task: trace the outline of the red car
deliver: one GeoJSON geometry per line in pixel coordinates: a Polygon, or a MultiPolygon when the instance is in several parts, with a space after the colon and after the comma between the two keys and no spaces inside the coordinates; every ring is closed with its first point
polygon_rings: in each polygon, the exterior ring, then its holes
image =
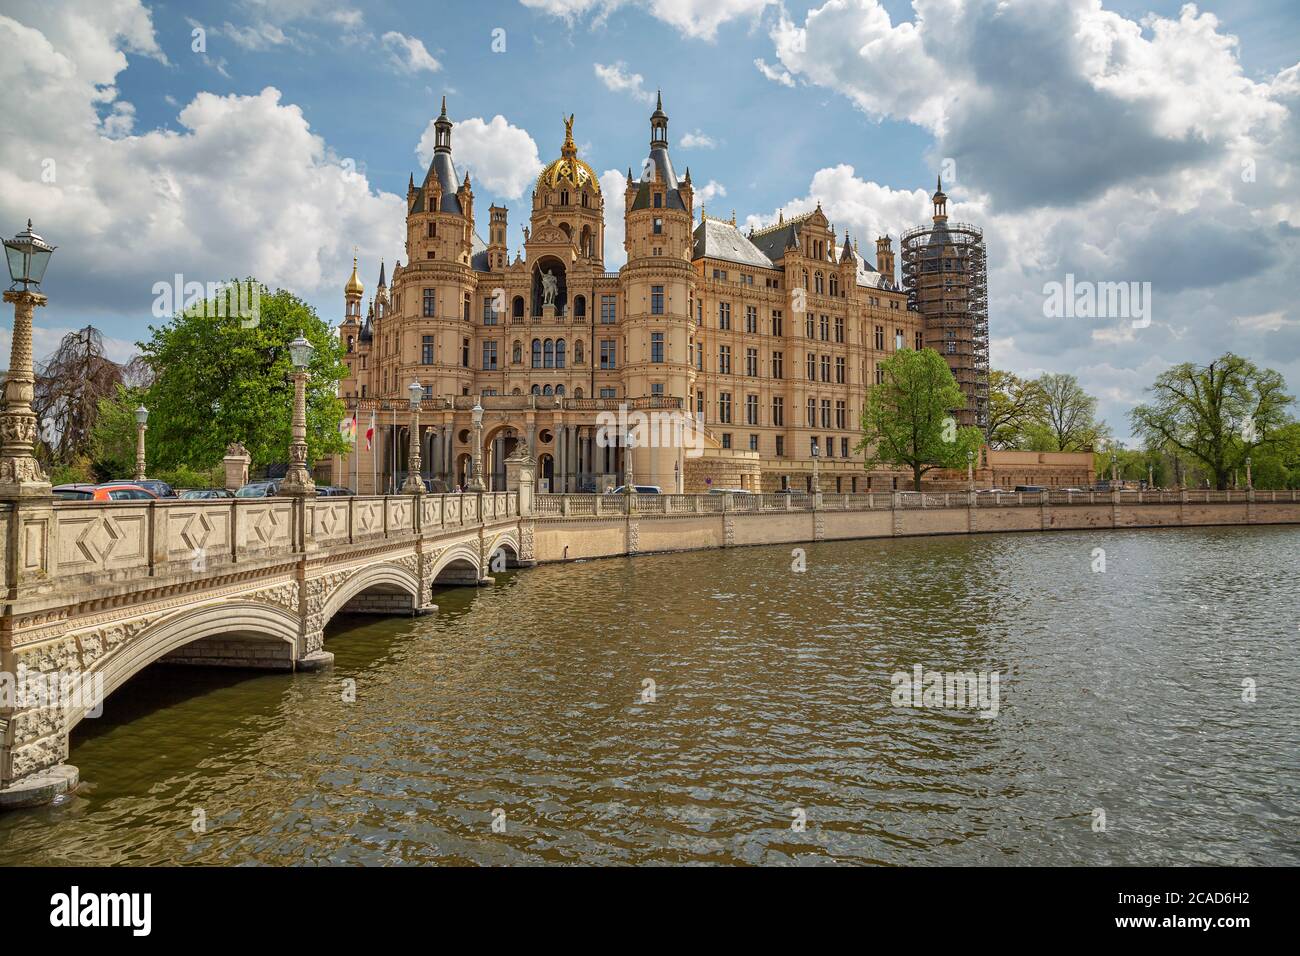
{"type": "Polygon", "coordinates": [[[123,482],[111,482],[99,485],[81,484],[66,484],[53,487],[53,492],[56,497],[63,500],[100,501],[144,500],[156,500],[157,496],[141,486],[123,482]]]}

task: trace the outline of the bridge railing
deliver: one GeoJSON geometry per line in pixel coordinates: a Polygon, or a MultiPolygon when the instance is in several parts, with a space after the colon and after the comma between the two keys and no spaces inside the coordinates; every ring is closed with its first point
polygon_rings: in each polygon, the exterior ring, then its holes
{"type": "Polygon", "coordinates": [[[99,585],[120,580],[179,573],[203,574],[213,566],[278,557],[299,552],[305,540],[309,549],[331,548],[365,541],[427,533],[519,517],[518,492],[498,492],[483,494],[422,495],[418,498],[406,495],[307,498],[301,504],[290,497],[102,502],[56,501],[51,568],[54,578],[73,587],[87,581],[99,585]]]}

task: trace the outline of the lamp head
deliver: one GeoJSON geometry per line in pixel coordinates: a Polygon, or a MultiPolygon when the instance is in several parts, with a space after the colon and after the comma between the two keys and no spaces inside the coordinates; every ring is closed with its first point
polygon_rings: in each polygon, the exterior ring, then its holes
{"type": "Polygon", "coordinates": [[[27,223],[27,229],[11,239],[3,240],[8,268],[12,282],[11,290],[21,288],[26,291],[33,286],[38,289],[52,253],[56,247],[49,244],[32,231],[32,223],[30,218],[27,223]]]}
{"type": "Polygon", "coordinates": [[[304,370],[310,365],[315,349],[300,333],[289,345],[291,360],[294,368],[298,370],[304,370]]]}
{"type": "Polygon", "coordinates": [[[484,411],[481,405],[481,401],[478,398],[472,410],[472,418],[473,422],[476,427],[482,425],[484,411]]]}
{"type": "Polygon", "coordinates": [[[142,404],[137,407],[135,411],[135,418],[138,425],[144,425],[147,423],[148,415],[148,409],[142,404]]]}
{"type": "Polygon", "coordinates": [[[413,411],[420,407],[423,397],[423,388],[418,381],[412,381],[408,387],[408,393],[410,401],[410,406],[413,411]]]}

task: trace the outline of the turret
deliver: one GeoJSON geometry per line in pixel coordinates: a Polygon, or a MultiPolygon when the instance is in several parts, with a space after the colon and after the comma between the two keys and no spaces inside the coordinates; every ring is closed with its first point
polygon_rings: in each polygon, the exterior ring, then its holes
{"type": "Polygon", "coordinates": [[[946,222],[947,218],[946,206],[947,195],[943,192],[940,175],[937,179],[936,191],[932,198],[934,209],[933,219],[936,224],[946,222]]]}
{"type": "Polygon", "coordinates": [[[507,242],[506,244],[508,208],[491,205],[489,209],[489,239],[488,243],[489,265],[491,269],[499,269],[504,268],[509,264],[507,242]]]}
{"type": "Polygon", "coordinates": [[[895,280],[895,261],[891,238],[887,235],[876,238],[877,256],[877,270],[881,276],[893,284],[895,280]]]}

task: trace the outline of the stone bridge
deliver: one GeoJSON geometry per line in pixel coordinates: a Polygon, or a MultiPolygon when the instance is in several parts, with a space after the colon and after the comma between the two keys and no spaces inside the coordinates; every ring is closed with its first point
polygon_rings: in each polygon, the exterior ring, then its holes
{"type": "Polygon", "coordinates": [[[327,497],[125,502],[17,501],[0,507],[1,582],[6,599],[0,637],[0,806],[44,802],[76,781],[76,770],[66,765],[69,732],[102,699],[154,661],[291,670],[320,668],[333,659],[323,647],[324,627],[338,611],[418,613],[434,610],[434,586],[489,583],[488,570],[532,563],[531,527],[521,520],[519,492],[481,494],[327,497]]]}

